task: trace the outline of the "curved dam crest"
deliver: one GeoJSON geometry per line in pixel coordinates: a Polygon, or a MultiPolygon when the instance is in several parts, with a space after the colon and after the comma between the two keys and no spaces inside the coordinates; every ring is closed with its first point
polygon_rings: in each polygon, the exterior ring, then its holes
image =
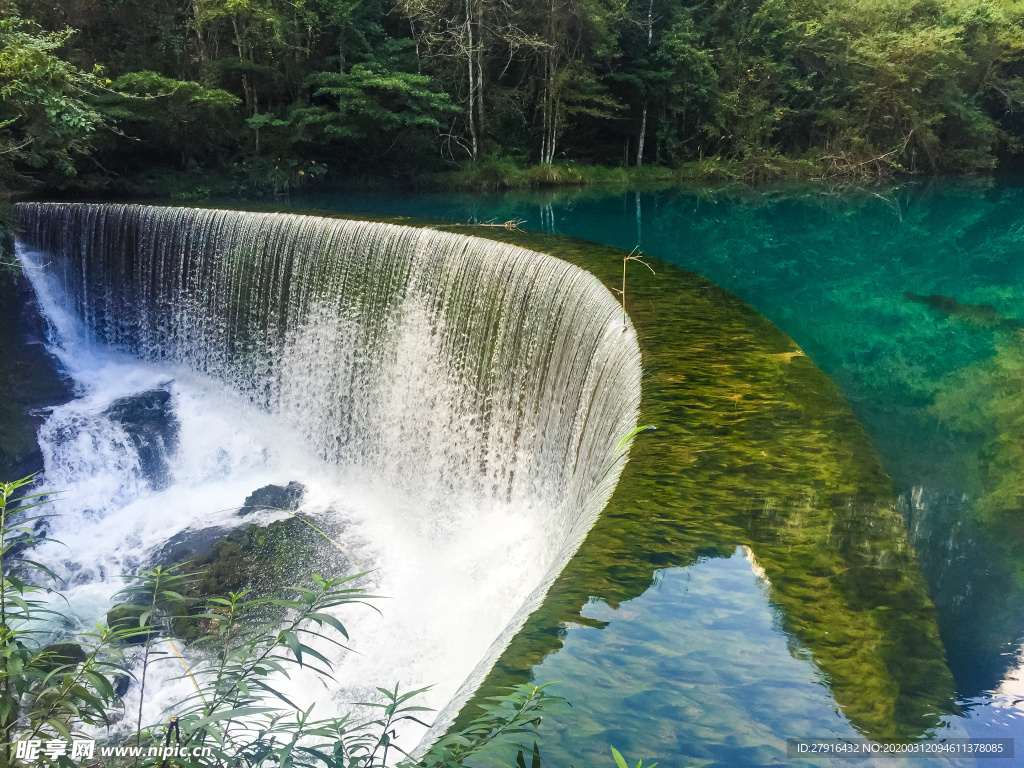
{"type": "MultiPolygon", "coordinates": [[[[402,677],[436,687],[441,713],[427,741],[447,726],[580,545],[610,496],[627,455],[615,446],[636,424],[640,399],[640,351],[632,326],[623,327],[620,305],[598,279],[578,266],[514,245],[428,229],[296,215],[148,206],[20,203],[20,256],[58,333],[55,343],[68,359],[97,346],[121,351],[148,364],[190,371],[220,382],[246,403],[290,426],[314,457],[337,476],[388,489],[425,533],[460,551],[460,528],[497,511],[515,510],[535,546],[520,563],[521,549],[504,552],[510,562],[471,563],[460,576],[462,585],[448,581],[437,590],[471,589],[482,568],[507,571],[509,605],[488,607],[503,616],[484,645],[478,632],[475,658],[449,660],[446,680],[417,680],[417,670],[401,669],[402,677]]],[[[115,579],[112,569],[131,567],[130,544],[109,551],[96,580],[115,579]]],[[[48,447],[47,480],[53,484],[70,449],[57,441],[48,447]]],[[[94,528],[121,517],[100,505],[69,525],[94,528]]],[[[122,508],[154,498],[139,487],[120,486],[122,508]]],[[[172,466],[171,492],[190,481],[172,466]]],[[[425,596],[436,587],[425,573],[419,583],[425,596]]],[[[408,607],[397,600],[380,610],[401,612],[408,607]]],[[[203,524],[203,514],[193,512],[192,527],[203,524]]],[[[387,550],[387,538],[369,549],[387,550]]]]}

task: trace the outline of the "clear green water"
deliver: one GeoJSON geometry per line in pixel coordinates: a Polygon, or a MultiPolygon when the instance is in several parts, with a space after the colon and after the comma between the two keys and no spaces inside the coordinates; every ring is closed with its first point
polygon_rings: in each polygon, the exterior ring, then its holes
{"type": "MultiPolygon", "coordinates": [[[[748,191],[564,192],[491,196],[345,197],[303,202],[302,206],[354,213],[440,218],[462,222],[525,219],[524,229],[566,234],[647,253],[700,274],[741,297],[788,334],[835,383],[859,422],[853,421],[828,381],[798,357],[785,359],[792,343],[681,274],[635,274],[633,314],[655,356],[644,413],[663,428],[643,436],[607,514],[539,613],[505,654],[490,683],[558,680],[574,711],[543,726],[545,764],[580,766],[606,762],[607,745],[672,766],[785,764],[786,736],[1017,736],[1024,750],[1024,728],[1010,682],[1024,635],[1024,406],[1020,391],[1024,376],[1024,188],[1012,179],[837,192],[814,186],[748,191]]],[[[579,258],[605,262],[611,280],[617,255],[592,253],[579,258]]]]}

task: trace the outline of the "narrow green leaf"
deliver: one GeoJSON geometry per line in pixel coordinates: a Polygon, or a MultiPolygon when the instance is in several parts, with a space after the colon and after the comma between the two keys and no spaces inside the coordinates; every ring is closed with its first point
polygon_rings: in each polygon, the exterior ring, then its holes
{"type": "Polygon", "coordinates": [[[645,425],[643,426],[638,426],[625,435],[618,443],[615,450],[618,452],[622,450],[630,440],[642,431],[657,429],[655,425],[645,425]]]}

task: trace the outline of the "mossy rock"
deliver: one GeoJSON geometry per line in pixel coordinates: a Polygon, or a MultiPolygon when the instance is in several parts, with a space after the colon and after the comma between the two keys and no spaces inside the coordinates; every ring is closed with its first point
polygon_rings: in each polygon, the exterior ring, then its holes
{"type": "MultiPolygon", "coordinates": [[[[191,578],[178,590],[188,601],[173,604],[170,622],[173,635],[187,642],[215,632],[215,622],[195,615],[204,612],[208,598],[251,589],[254,597],[278,595],[288,586],[310,586],[313,572],[331,579],[349,571],[349,563],[334,544],[304,519],[292,515],[287,518],[264,525],[250,524],[229,531],[213,527],[172,537],[157,552],[150,568],[159,565],[191,578]]],[[[244,514],[261,508],[294,509],[300,503],[305,490],[301,484],[292,481],[286,486],[267,485],[253,492],[245,499],[244,514]]],[[[130,601],[115,606],[107,613],[107,623],[114,630],[138,628],[138,617],[145,608],[130,601]]],[[[146,643],[148,635],[143,632],[124,640],[125,645],[146,643]]]]}
{"type": "Polygon", "coordinates": [[[87,655],[84,648],[77,643],[70,642],[53,644],[43,647],[35,665],[45,673],[49,673],[67,667],[74,667],[85,662],[87,655]]]}
{"type": "Polygon", "coordinates": [[[126,645],[142,645],[156,632],[150,631],[140,631],[139,618],[144,609],[141,605],[130,603],[121,603],[112,607],[106,614],[106,622],[109,628],[116,631],[137,630],[130,636],[122,638],[120,642],[126,645]]]}
{"type": "Polygon", "coordinates": [[[233,531],[217,542],[207,555],[194,558],[186,564],[185,570],[198,576],[197,580],[189,587],[190,596],[207,598],[249,588],[261,593],[284,586],[297,579],[306,581],[303,564],[323,560],[321,542],[328,543],[302,520],[291,517],[263,526],[252,524],[233,531]]]}
{"type": "Polygon", "coordinates": [[[256,597],[280,593],[287,585],[309,586],[313,572],[328,577],[337,576],[347,572],[346,560],[331,543],[302,519],[290,517],[265,525],[250,524],[232,531],[218,540],[207,553],[194,556],[182,565],[180,571],[195,577],[181,592],[193,601],[191,605],[179,604],[174,607],[172,630],[176,636],[187,642],[215,631],[213,621],[195,618],[208,598],[251,589],[256,597]]]}

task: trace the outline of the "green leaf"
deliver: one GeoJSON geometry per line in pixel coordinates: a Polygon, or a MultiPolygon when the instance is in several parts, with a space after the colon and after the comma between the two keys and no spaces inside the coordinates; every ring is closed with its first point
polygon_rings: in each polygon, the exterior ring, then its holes
{"type": "Polygon", "coordinates": [[[329,614],[321,613],[313,613],[308,617],[312,620],[322,624],[327,624],[335,629],[343,635],[346,639],[350,639],[348,634],[345,628],[337,618],[329,614]]]}
{"type": "Polygon", "coordinates": [[[646,425],[644,426],[639,426],[633,429],[622,438],[620,440],[616,446],[616,452],[621,451],[629,442],[633,438],[642,431],[657,429],[655,425],[646,425]]]}
{"type": "Polygon", "coordinates": [[[298,638],[293,632],[286,631],[281,633],[279,641],[287,646],[291,650],[299,664],[302,665],[302,655],[303,647],[298,638]]]}
{"type": "Polygon", "coordinates": [[[200,720],[191,726],[195,729],[199,729],[207,725],[224,720],[235,719],[241,719],[253,715],[274,712],[274,709],[266,707],[240,707],[226,710],[210,715],[200,720]]]}

